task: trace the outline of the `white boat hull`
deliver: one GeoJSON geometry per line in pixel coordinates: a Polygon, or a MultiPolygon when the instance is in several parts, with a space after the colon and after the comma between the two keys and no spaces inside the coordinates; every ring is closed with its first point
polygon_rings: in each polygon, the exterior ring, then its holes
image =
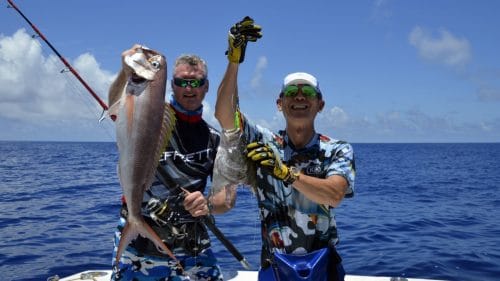
{"type": "MultiPolygon", "coordinates": [[[[54,281],[75,281],[84,280],[105,281],[109,281],[111,276],[111,270],[90,270],[82,272],[63,278],[54,277],[47,279],[54,281]]],[[[395,277],[373,276],[351,275],[346,275],[345,281],[440,281],[435,279],[423,279],[415,278],[395,277]]],[[[258,272],[256,271],[238,271],[236,276],[227,281],[257,281],[258,272]]]]}

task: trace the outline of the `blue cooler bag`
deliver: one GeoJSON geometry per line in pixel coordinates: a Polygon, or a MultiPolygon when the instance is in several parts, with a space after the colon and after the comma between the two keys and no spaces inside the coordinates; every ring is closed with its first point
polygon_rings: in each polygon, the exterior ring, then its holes
{"type": "Polygon", "coordinates": [[[271,281],[275,280],[286,281],[302,280],[323,281],[327,281],[328,279],[327,267],[330,253],[330,248],[323,248],[312,252],[301,255],[297,255],[274,253],[274,263],[264,270],[260,270],[258,280],[261,281],[271,281]]]}

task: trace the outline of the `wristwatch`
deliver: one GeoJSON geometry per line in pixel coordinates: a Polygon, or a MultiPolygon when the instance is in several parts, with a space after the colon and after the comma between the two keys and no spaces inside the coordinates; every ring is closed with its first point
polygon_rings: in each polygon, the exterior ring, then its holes
{"type": "Polygon", "coordinates": [[[289,167],[289,173],[288,177],[284,179],[284,182],[287,184],[292,184],[297,180],[298,180],[300,175],[300,171],[296,169],[296,168],[292,166],[293,167],[289,167]]]}

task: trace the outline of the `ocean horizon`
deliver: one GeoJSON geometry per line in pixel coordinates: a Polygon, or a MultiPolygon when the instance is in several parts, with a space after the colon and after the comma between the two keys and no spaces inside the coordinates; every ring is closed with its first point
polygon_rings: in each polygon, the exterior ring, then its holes
{"type": "MultiPolygon", "coordinates": [[[[354,275],[391,276],[453,280],[498,280],[500,276],[500,226],[497,221],[500,213],[500,143],[478,143],[353,143],[357,172],[354,197],[344,200],[336,210],[340,241],[338,249],[347,273],[354,275]]],[[[3,280],[44,280],[57,274],[62,277],[90,269],[111,269],[113,244],[112,237],[118,220],[121,192],[116,173],[117,153],[115,142],[31,141],[0,141],[0,273],[3,280]]],[[[254,269],[258,270],[260,250],[260,224],[254,196],[247,188],[240,188],[235,208],[226,214],[215,216],[216,224],[248,260],[254,269]]],[[[212,236],[213,248],[227,280],[243,269],[237,260],[212,236]]]]}

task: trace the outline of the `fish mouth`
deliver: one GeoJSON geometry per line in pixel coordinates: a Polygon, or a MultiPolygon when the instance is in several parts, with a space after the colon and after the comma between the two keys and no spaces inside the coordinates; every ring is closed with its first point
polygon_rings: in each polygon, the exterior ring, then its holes
{"type": "Polygon", "coordinates": [[[137,96],[141,94],[149,84],[147,79],[141,76],[134,72],[128,79],[128,83],[126,85],[126,89],[127,93],[137,96]]]}
{"type": "Polygon", "coordinates": [[[130,78],[131,81],[136,84],[140,84],[145,82],[148,80],[146,79],[145,78],[138,75],[136,74],[138,73],[133,73],[130,78]]]}

